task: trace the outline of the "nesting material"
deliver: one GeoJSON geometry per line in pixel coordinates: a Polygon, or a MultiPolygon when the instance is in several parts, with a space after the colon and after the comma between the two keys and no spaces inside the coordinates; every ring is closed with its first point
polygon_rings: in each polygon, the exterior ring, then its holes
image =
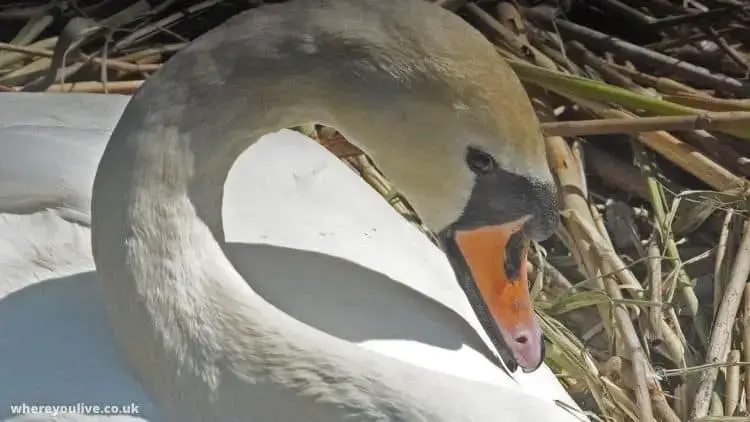
{"type": "MultiPolygon", "coordinates": [[[[543,124],[550,166],[560,187],[561,223],[554,237],[534,247],[529,259],[535,304],[548,344],[546,361],[583,408],[605,421],[748,421],[750,386],[750,227],[748,223],[747,181],[750,165],[750,8],[738,0],[683,0],[521,1],[517,2],[437,0],[440,5],[456,12],[483,33],[508,61],[523,82],[543,124]]],[[[131,93],[177,51],[194,38],[240,12],[262,3],[213,0],[100,1],[28,1],[0,7],[0,91],[131,93]]],[[[430,235],[412,208],[369,158],[331,128],[312,125],[297,129],[319,141],[358,172],[401,213],[430,235]]]]}

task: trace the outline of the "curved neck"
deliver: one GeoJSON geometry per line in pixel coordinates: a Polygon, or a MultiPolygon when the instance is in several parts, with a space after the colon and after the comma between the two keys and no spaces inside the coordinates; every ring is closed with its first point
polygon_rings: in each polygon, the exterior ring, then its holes
{"type": "MultiPolygon", "coordinates": [[[[259,138],[268,133],[310,122],[322,123],[336,128],[387,169],[386,173],[398,185],[407,186],[418,182],[402,170],[412,166],[403,160],[427,154],[431,148],[446,148],[428,144],[439,135],[445,137],[446,128],[435,124],[436,113],[429,112],[439,95],[434,83],[417,72],[399,75],[393,72],[405,60],[412,60],[420,52],[389,51],[398,40],[382,39],[380,45],[365,37],[346,45],[334,34],[298,35],[295,23],[269,34],[260,12],[255,19],[248,19],[233,32],[210,33],[170,60],[170,65],[152,77],[132,99],[113,133],[100,166],[111,177],[123,177],[113,170],[122,162],[133,166],[120,173],[138,170],[126,184],[139,191],[189,197],[197,215],[218,240],[222,240],[221,208],[224,182],[236,158],[259,138]]],[[[422,197],[432,197],[431,186],[416,186],[410,197],[419,210],[422,197]]],[[[432,158],[433,166],[445,168],[444,154],[432,158]]]]}
{"type": "MultiPolygon", "coordinates": [[[[372,398],[356,396],[365,387],[355,387],[363,368],[375,365],[356,352],[344,360],[327,349],[312,351],[332,339],[313,341],[310,334],[260,298],[231,265],[220,249],[224,237],[221,220],[224,182],[235,159],[264,133],[312,121],[330,124],[357,141],[372,155],[387,154],[407,144],[406,133],[395,130],[387,137],[376,136],[392,123],[423,113],[431,96],[417,95],[425,81],[388,71],[398,58],[388,53],[389,44],[402,40],[351,39],[342,44],[341,35],[325,32],[297,35],[302,24],[290,13],[281,24],[274,13],[258,11],[234,18],[218,31],[210,32],[179,53],[132,98],[106,146],[95,180],[92,203],[92,246],[114,332],[130,365],[166,414],[185,420],[214,420],[216,408],[238,418],[266,405],[256,390],[265,383],[295,390],[309,389],[345,405],[366,408],[372,398]],[[352,396],[345,395],[346,386],[351,386],[352,396]],[[307,381],[298,381],[302,369],[307,381]],[[336,391],[323,388],[336,383],[336,391]],[[389,108],[385,101],[401,105],[389,108]]],[[[383,383],[384,404],[396,407],[399,400],[383,383]]],[[[301,393],[287,396],[291,410],[301,393]]],[[[329,420],[329,410],[320,410],[320,420],[329,420]]],[[[347,345],[335,344],[336,353],[345,353],[347,345]]],[[[278,420],[295,420],[293,415],[278,420]]]]}

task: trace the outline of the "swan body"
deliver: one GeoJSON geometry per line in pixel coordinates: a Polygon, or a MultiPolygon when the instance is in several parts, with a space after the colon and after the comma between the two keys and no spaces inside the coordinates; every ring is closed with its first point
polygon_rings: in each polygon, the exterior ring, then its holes
{"type": "MultiPolygon", "coordinates": [[[[302,320],[331,319],[315,322],[364,347],[439,371],[518,389],[547,401],[554,399],[576,407],[545,365],[534,373],[515,372],[513,381],[476,350],[486,351],[486,338],[461,293],[443,253],[389,207],[387,203],[337,158],[296,132],[285,130],[267,135],[239,158],[227,181],[224,216],[228,239],[237,249],[232,261],[255,271],[266,290],[285,309],[296,309],[302,320]],[[294,286],[301,267],[311,282],[300,293],[339,292],[354,280],[371,282],[365,297],[349,291],[338,298],[319,297],[327,306],[311,307],[305,296],[284,294],[284,288],[294,286]],[[314,310],[332,306],[346,307],[347,318],[335,318],[334,311],[317,317],[314,310]],[[405,294],[404,283],[435,298],[434,302],[405,294]],[[415,321],[421,314],[420,307],[434,310],[430,317],[415,321]],[[273,207],[248,207],[250,201],[277,205],[273,207]],[[376,308],[395,301],[412,303],[387,308],[376,308]],[[257,263],[277,261],[285,265],[263,267],[257,263]],[[373,304],[372,295],[380,293],[382,299],[373,304]]],[[[15,364],[0,366],[0,378],[14,383],[0,383],[1,421],[50,421],[48,414],[11,415],[10,405],[137,404],[138,415],[58,415],[58,421],[121,420],[160,421],[151,402],[118,354],[106,317],[91,257],[88,225],[90,193],[94,172],[109,135],[130,97],[117,95],[2,93],[0,173],[2,177],[0,228],[0,361],[15,364]]]]}
{"type": "MultiPolygon", "coordinates": [[[[319,146],[293,131],[275,131],[293,123],[271,113],[265,126],[247,127],[260,120],[228,111],[211,147],[202,141],[210,132],[191,132],[194,143],[186,151],[170,118],[197,118],[189,100],[177,89],[173,104],[185,103],[182,108],[159,102],[158,86],[172,90],[169,68],[126,106],[127,98],[66,95],[80,100],[80,108],[55,104],[54,94],[3,94],[2,106],[40,110],[34,120],[4,122],[0,137],[15,140],[14,168],[4,166],[9,154],[0,153],[0,173],[10,168],[8,179],[19,184],[0,185],[0,252],[0,319],[0,361],[15,365],[0,367],[0,379],[18,380],[15,385],[0,384],[0,416],[6,420],[49,420],[37,415],[10,415],[11,403],[137,403],[140,413],[131,416],[65,415],[53,420],[209,420],[285,421],[382,420],[404,421],[577,420],[583,418],[552,405],[556,399],[578,409],[545,365],[531,374],[518,371],[511,376],[490,361],[494,352],[459,286],[445,255],[408,223],[354,173],[319,146]],[[64,153],[71,161],[60,160],[56,169],[34,175],[39,158],[64,153]],[[69,127],[71,137],[41,136],[49,124],[69,127]],[[96,108],[107,115],[86,123],[75,120],[96,108]],[[101,156],[93,194],[93,214],[86,213],[96,164],[101,156]],[[163,121],[148,121],[145,104],[158,108],[163,121]],[[60,143],[60,151],[35,149],[52,139],[60,143]],[[157,174],[151,164],[156,157],[169,159],[157,174]],[[158,284],[148,291],[145,282],[169,283],[177,278],[186,283],[158,284]],[[222,146],[218,139],[236,140],[239,144],[222,146]],[[82,105],[109,102],[108,109],[82,105]],[[24,198],[23,183],[35,188],[24,198]],[[119,118],[106,150],[103,145],[119,118]]],[[[251,22],[233,19],[234,25],[263,24],[278,16],[271,12],[251,22]]],[[[315,117],[287,106],[293,120],[315,117]]],[[[261,104],[276,90],[254,92],[261,104]]],[[[432,223],[443,220],[442,211],[429,214],[432,223]]],[[[320,1],[321,16],[333,5],[320,1]]],[[[360,7],[358,2],[341,2],[342,7],[360,7]]],[[[349,129],[367,138],[367,130],[349,129]]]]}

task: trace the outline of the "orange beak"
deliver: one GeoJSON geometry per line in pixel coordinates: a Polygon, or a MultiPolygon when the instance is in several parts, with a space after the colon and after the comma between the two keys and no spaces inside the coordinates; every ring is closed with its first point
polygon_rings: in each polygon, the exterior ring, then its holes
{"type": "Polygon", "coordinates": [[[486,226],[468,230],[456,230],[455,241],[485,302],[496,321],[505,342],[509,347],[518,363],[525,371],[533,371],[540,365],[543,358],[543,342],[540,328],[532,306],[528,284],[526,257],[528,248],[527,244],[523,246],[520,257],[509,257],[520,264],[516,273],[509,276],[506,271],[506,251],[511,235],[521,229],[523,220],[501,225],[486,226]]]}

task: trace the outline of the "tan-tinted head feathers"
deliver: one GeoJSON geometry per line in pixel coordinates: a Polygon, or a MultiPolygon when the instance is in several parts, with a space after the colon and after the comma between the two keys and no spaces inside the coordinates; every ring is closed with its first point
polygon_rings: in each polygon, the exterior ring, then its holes
{"type": "Polygon", "coordinates": [[[492,154],[506,170],[514,173],[545,178],[549,177],[545,160],[544,145],[540,125],[526,93],[514,72],[485,37],[452,13],[444,12],[435,36],[424,39],[425,54],[432,58],[428,69],[445,83],[446,94],[454,97],[459,118],[478,132],[482,132],[475,141],[492,154]]]}
{"type": "MultiPolygon", "coordinates": [[[[528,210],[549,215],[555,201],[548,194],[553,181],[546,162],[544,143],[539,123],[526,93],[516,75],[486,38],[455,14],[417,0],[394,2],[330,2],[326,6],[342,14],[353,7],[358,7],[357,19],[332,19],[336,14],[321,12],[315,16],[327,17],[312,25],[321,44],[334,43],[349,60],[346,71],[331,69],[337,76],[331,82],[336,88],[327,91],[337,121],[331,122],[364,148],[414,204],[432,229],[439,230],[459,217],[469,197],[475,176],[467,167],[465,160],[467,147],[478,147],[493,157],[499,168],[510,175],[526,179],[530,187],[544,185],[538,201],[521,205],[528,210]]],[[[550,233],[549,223],[544,227],[536,237],[544,237],[550,233]]],[[[505,197],[509,203],[519,198],[505,197]]]]}

